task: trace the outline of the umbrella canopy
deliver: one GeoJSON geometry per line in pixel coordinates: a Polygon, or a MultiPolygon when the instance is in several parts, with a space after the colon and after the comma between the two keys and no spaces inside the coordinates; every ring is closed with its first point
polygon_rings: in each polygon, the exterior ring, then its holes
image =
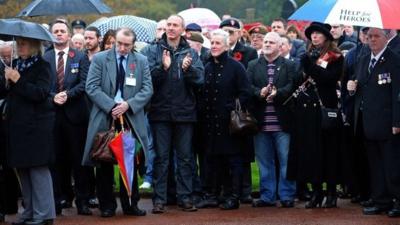
{"type": "Polygon", "coordinates": [[[199,24],[202,28],[206,28],[210,30],[213,30],[218,28],[222,20],[218,17],[219,16],[209,9],[205,8],[191,8],[186,10],[185,10],[178,13],[178,15],[182,16],[184,19],[186,24],[193,23],[199,24]]]}
{"type": "Polygon", "coordinates": [[[18,19],[0,19],[0,39],[5,41],[12,40],[16,37],[20,37],[36,39],[44,41],[58,42],[54,37],[46,28],[39,24],[18,19]]]}
{"type": "Polygon", "coordinates": [[[400,5],[400,1],[396,0],[317,0],[309,0],[288,19],[293,20],[302,20],[315,21],[332,24],[340,24],[371,27],[390,29],[395,29],[400,28],[400,5]]]}
{"type": "Polygon", "coordinates": [[[109,7],[100,0],[35,0],[27,6],[21,10],[17,17],[28,16],[32,17],[37,16],[62,15],[75,14],[84,14],[97,13],[99,14],[110,13],[113,11],[109,7]]]}
{"type": "Polygon", "coordinates": [[[93,23],[88,26],[97,27],[100,31],[103,36],[108,30],[113,29],[117,29],[121,27],[129,27],[135,32],[137,37],[137,41],[144,42],[152,42],[155,38],[156,28],[157,24],[156,21],[140,17],[133,16],[127,15],[123,15],[119,16],[116,16],[105,19],[100,20],[93,23]]]}
{"type": "Polygon", "coordinates": [[[121,176],[125,187],[129,196],[131,196],[132,187],[132,183],[134,175],[134,171],[135,149],[135,139],[130,131],[122,131],[117,134],[117,136],[110,142],[109,146],[115,157],[117,161],[121,176]]]}

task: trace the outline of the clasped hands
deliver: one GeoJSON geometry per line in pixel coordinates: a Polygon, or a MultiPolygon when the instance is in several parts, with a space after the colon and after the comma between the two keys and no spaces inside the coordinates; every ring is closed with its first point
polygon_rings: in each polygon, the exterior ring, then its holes
{"type": "MultiPolygon", "coordinates": [[[[171,56],[169,51],[167,50],[163,50],[162,61],[164,70],[168,70],[170,68],[172,60],[171,61],[171,56]]],[[[187,53],[182,62],[182,67],[181,67],[183,71],[186,71],[190,66],[192,62],[192,56],[191,58],[190,53],[187,53]]]]}
{"type": "Polygon", "coordinates": [[[123,102],[117,103],[117,105],[112,109],[111,114],[114,120],[122,116],[129,108],[129,106],[127,102],[125,101],[121,101],[123,102]]]}
{"type": "Polygon", "coordinates": [[[9,80],[13,82],[14,83],[15,83],[20,79],[20,75],[18,71],[17,70],[10,67],[5,67],[5,76],[6,80],[9,80]]]}
{"type": "Polygon", "coordinates": [[[271,84],[266,85],[268,86],[262,88],[260,92],[260,96],[263,98],[266,98],[266,101],[272,101],[275,96],[276,96],[277,92],[277,90],[275,86],[271,84]]]}

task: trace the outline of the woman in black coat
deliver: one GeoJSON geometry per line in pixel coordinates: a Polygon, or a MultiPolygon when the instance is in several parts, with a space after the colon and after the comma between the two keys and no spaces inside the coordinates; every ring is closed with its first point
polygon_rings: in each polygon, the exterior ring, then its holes
{"type": "MultiPolygon", "coordinates": [[[[309,79],[309,82],[305,85],[306,90],[301,92],[297,98],[295,133],[294,136],[294,149],[297,159],[296,180],[302,182],[308,182],[312,183],[313,189],[313,195],[310,201],[306,204],[306,208],[314,208],[321,205],[324,198],[322,191],[322,183],[327,182],[327,198],[323,207],[329,208],[336,207],[336,184],[338,183],[339,165],[340,121],[338,127],[326,129],[322,129],[322,124],[321,109],[319,96],[325,108],[338,108],[338,97],[336,91],[337,84],[342,74],[344,59],[340,52],[333,43],[333,38],[330,32],[330,25],[314,22],[306,29],[305,33],[311,44],[307,53],[302,59],[302,65],[304,69],[304,81],[309,79]]],[[[338,119],[342,118],[338,115],[338,119]]]]}
{"type": "Polygon", "coordinates": [[[17,221],[12,224],[24,224],[29,221],[29,224],[50,224],[55,217],[55,213],[52,182],[50,172],[48,168],[49,164],[53,162],[53,134],[54,114],[52,102],[50,95],[50,65],[41,58],[40,54],[41,44],[39,40],[31,39],[17,38],[17,49],[19,57],[14,63],[15,68],[6,67],[5,72],[5,76],[0,78],[0,94],[5,97],[6,105],[5,112],[3,115],[3,122],[5,126],[7,147],[6,150],[6,159],[9,166],[16,169],[20,179],[23,199],[24,203],[24,211],[17,221]]]}
{"type": "Polygon", "coordinates": [[[211,36],[211,53],[212,57],[205,67],[205,82],[202,90],[202,94],[200,106],[200,117],[202,129],[204,133],[204,146],[206,154],[206,162],[208,170],[207,174],[208,184],[211,184],[207,191],[208,197],[214,199],[219,195],[219,184],[218,179],[223,178],[224,193],[227,197],[224,202],[220,205],[220,209],[235,209],[239,207],[239,197],[241,192],[242,172],[242,156],[239,144],[240,138],[230,135],[229,131],[230,113],[235,107],[235,99],[239,99],[244,107],[250,96],[250,88],[244,67],[228,55],[228,40],[229,34],[222,30],[215,30],[211,36]]]}

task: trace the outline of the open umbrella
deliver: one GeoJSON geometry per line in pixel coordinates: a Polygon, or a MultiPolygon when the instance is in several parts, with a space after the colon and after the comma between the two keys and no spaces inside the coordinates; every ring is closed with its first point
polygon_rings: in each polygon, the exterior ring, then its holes
{"type": "Polygon", "coordinates": [[[137,41],[144,42],[152,42],[155,38],[156,28],[157,24],[156,21],[140,17],[127,15],[122,15],[120,16],[116,16],[105,19],[100,20],[93,23],[88,26],[97,27],[100,31],[103,36],[108,30],[113,29],[117,29],[121,27],[128,27],[135,31],[137,37],[137,41]]]}
{"type": "Polygon", "coordinates": [[[395,29],[400,28],[400,1],[396,0],[317,0],[309,0],[291,16],[290,15],[289,20],[302,20],[315,21],[332,24],[340,24],[390,29],[395,29]]]}
{"type": "Polygon", "coordinates": [[[57,42],[53,35],[44,27],[40,24],[26,21],[19,19],[11,18],[13,19],[0,19],[0,40],[7,41],[12,40],[16,37],[22,37],[36,39],[44,41],[57,42]]]}
{"type": "Polygon", "coordinates": [[[104,4],[102,0],[35,0],[19,12],[18,17],[28,16],[32,17],[37,16],[61,15],[78,14],[84,14],[97,13],[99,14],[110,13],[113,11],[105,4],[104,4]]]}
{"type": "Polygon", "coordinates": [[[178,13],[178,15],[182,16],[184,19],[186,24],[193,23],[199,24],[202,28],[206,28],[210,30],[213,30],[218,28],[222,20],[218,17],[219,16],[209,9],[205,8],[191,8],[186,10],[185,10],[178,13]]]}
{"type": "Polygon", "coordinates": [[[136,141],[132,134],[129,130],[124,129],[123,117],[120,118],[122,129],[110,143],[109,146],[114,155],[114,156],[117,161],[121,176],[125,187],[129,196],[131,196],[132,190],[132,183],[134,176],[134,164],[136,148],[136,141]]]}

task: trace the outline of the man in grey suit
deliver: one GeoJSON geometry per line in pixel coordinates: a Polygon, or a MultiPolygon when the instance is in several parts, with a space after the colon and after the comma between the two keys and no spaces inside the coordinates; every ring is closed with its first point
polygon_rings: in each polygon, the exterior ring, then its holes
{"type": "MultiPolygon", "coordinates": [[[[124,115],[128,122],[132,127],[132,132],[135,137],[142,145],[145,151],[148,145],[147,140],[147,132],[145,124],[144,107],[149,101],[153,93],[152,85],[148,63],[146,57],[138,53],[132,51],[136,36],[134,32],[128,28],[122,28],[117,31],[116,38],[116,44],[114,48],[94,55],[88,73],[86,85],[86,92],[93,104],[90,115],[88,132],[83,161],[83,165],[93,165],[90,155],[93,140],[97,132],[109,130],[111,122],[124,115]]],[[[114,216],[117,205],[113,193],[113,164],[101,163],[101,167],[97,171],[97,192],[99,200],[101,213],[101,217],[109,217],[114,216]]],[[[145,215],[145,211],[141,210],[136,206],[139,199],[137,188],[136,172],[134,177],[131,200],[130,204],[124,188],[121,189],[121,204],[124,214],[129,215],[141,216],[145,215]]]]}

